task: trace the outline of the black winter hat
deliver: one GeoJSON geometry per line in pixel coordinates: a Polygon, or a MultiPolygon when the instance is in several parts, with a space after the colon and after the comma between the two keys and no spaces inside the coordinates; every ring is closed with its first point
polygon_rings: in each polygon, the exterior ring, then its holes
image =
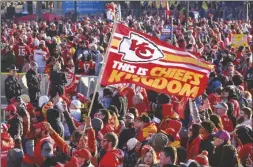
{"type": "Polygon", "coordinates": [[[103,128],[104,124],[103,126],[103,121],[101,119],[97,118],[93,118],[91,121],[92,126],[95,131],[99,131],[103,128]]]}
{"type": "Polygon", "coordinates": [[[169,95],[164,94],[160,94],[157,99],[158,100],[158,104],[163,104],[170,103],[171,99],[169,95]]]}
{"type": "Polygon", "coordinates": [[[16,68],[17,67],[13,64],[11,64],[9,68],[6,69],[11,70],[18,71],[20,69],[16,68]]]}
{"type": "Polygon", "coordinates": [[[151,122],[151,118],[147,115],[146,114],[142,114],[138,119],[143,122],[146,123],[150,123],[151,122]]]}

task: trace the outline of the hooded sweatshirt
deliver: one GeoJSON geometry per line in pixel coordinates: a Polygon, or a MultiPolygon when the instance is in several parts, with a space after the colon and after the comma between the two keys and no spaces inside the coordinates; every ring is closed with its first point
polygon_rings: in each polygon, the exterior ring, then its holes
{"type": "Polygon", "coordinates": [[[122,155],[120,156],[124,157],[123,152],[119,149],[114,149],[116,150],[112,150],[107,152],[106,153],[102,158],[100,162],[100,163],[99,167],[119,167],[117,166],[123,165],[123,158],[121,159],[118,158],[118,155],[122,155]]]}

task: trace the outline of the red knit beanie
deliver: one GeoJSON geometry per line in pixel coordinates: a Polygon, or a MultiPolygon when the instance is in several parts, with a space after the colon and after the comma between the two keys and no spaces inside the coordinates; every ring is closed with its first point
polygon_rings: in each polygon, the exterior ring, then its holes
{"type": "Polygon", "coordinates": [[[201,165],[205,166],[209,166],[208,156],[207,158],[208,152],[206,151],[202,151],[202,153],[198,155],[195,159],[195,161],[196,161],[201,165]]]}

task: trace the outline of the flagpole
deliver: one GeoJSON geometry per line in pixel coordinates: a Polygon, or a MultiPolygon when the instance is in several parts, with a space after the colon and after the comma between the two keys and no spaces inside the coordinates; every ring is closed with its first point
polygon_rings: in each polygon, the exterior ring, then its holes
{"type": "Polygon", "coordinates": [[[88,113],[87,117],[88,116],[89,116],[92,109],[92,107],[94,103],[96,93],[98,89],[99,84],[101,79],[102,74],[103,76],[104,71],[104,67],[107,62],[108,52],[109,54],[109,49],[111,48],[111,44],[112,38],[115,32],[116,28],[116,20],[114,17],[114,25],[111,36],[110,35],[109,45],[106,50],[106,52],[104,58],[105,60],[101,68],[101,72],[100,70],[99,74],[95,88],[91,102],[88,113]]]}
{"type": "MultiPolygon", "coordinates": [[[[101,78],[102,74],[103,76],[104,71],[104,67],[107,62],[107,57],[109,56],[107,56],[109,52],[109,50],[111,47],[111,43],[114,32],[115,34],[116,26],[116,19],[114,16],[114,24],[113,28],[112,33],[109,40],[109,46],[107,47],[104,60],[105,60],[101,68],[101,72],[100,70],[99,74],[95,88],[92,98],[91,103],[89,107],[89,111],[88,112],[87,117],[89,117],[92,109],[92,105],[93,106],[96,94],[96,93],[98,90],[99,85],[101,78]]],[[[82,137],[81,137],[82,139],[85,135],[86,127],[87,126],[85,123],[84,128],[82,133],[82,137]]]]}
{"type": "Polygon", "coordinates": [[[173,17],[171,15],[171,43],[173,46],[173,17]]]}

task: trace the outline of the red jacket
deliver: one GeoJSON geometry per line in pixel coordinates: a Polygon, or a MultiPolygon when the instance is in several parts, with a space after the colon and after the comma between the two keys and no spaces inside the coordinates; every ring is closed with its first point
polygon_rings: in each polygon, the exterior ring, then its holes
{"type": "Polygon", "coordinates": [[[31,103],[27,103],[26,106],[26,108],[28,112],[29,113],[31,118],[34,118],[35,116],[34,108],[32,104],[31,103]]]}
{"type": "Polygon", "coordinates": [[[102,130],[100,132],[104,135],[107,133],[111,132],[115,132],[113,131],[115,130],[112,124],[108,123],[106,124],[104,124],[104,126],[102,130]]]}
{"type": "Polygon", "coordinates": [[[246,161],[249,155],[250,155],[250,158],[252,162],[253,160],[253,143],[249,143],[244,145],[243,145],[241,149],[240,149],[238,153],[240,160],[242,164],[246,164],[246,161]]]}
{"type": "Polygon", "coordinates": [[[225,116],[221,116],[221,118],[224,129],[225,130],[229,132],[232,132],[234,129],[233,123],[232,122],[227,115],[223,115],[225,116]]]}
{"type": "Polygon", "coordinates": [[[239,115],[240,110],[240,106],[238,101],[234,99],[230,99],[228,102],[234,106],[234,110],[233,113],[235,118],[237,118],[239,115]]]}
{"type": "Polygon", "coordinates": [[[221,99],[218,95],[217,97],[214,93],[212,93],[208,95],[208,101],[209,99],[211,109],[214,110],[214,107],[212,107],[221,101],[221,99]]]}
{"type": "Polygon", "coordinates": [[[189,139],[188,139],[186,147],[187,153],[187,160],[189,159],[193,159],[199,154],[201,139],[202,141],[202,137],[200,135],[194,139],[193,140],[190,145],[189,143],[189,139]]]}
{"type": "Polygon", "coordinates": [[[236,58],[233,62],[234,65],[239,65],[240,63],[241,56],[242,58],[243,56],[242,52],[238,50],[237,52],[236,50],[236,58]]]}
{"type": "Polygon", "coordinates": [[[124,160],[119,158],[118,159],[118,155],[122,155],[120,156],[124,157],[123,152],[119,149],[114,149],[116,150],[112,150],[108,152],[106,152],[106,153],[102,158],[100,162],[100,163],[99,167],[117,167],[123,164],[122,160],[124,160]]]}

